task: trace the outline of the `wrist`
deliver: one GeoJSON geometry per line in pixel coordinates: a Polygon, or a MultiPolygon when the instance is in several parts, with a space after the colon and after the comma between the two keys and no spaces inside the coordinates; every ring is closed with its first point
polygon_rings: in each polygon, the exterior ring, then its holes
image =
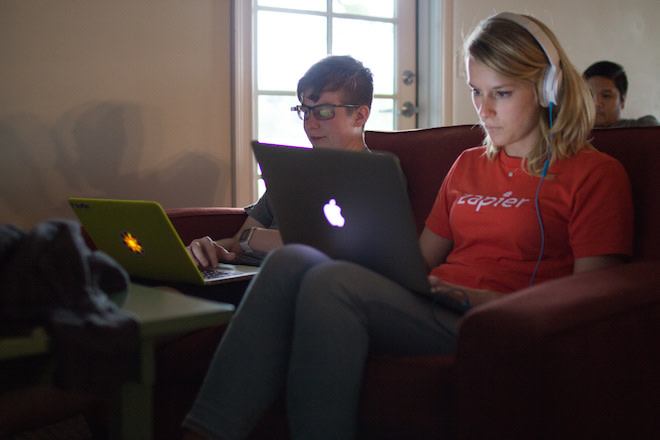
{"type": "Polygon", "coordinates": [[[250,247],[249,243],[253,235],[256,228],[252,227],[251,227],[242,231],[242,232],[239,238],[239,244],[243,252],[251,252],[254,250],[250,247]]]}

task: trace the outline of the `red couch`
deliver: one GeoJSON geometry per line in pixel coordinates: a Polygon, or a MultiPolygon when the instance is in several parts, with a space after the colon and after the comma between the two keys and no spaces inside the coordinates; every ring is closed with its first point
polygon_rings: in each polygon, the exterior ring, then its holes
{"type": "MultiPolygon", "coordinates": [[[[656,413],[660,400],[660,257],[660,127],[594,130],[592,144],[620,160],[631,176],[635,207],[635,256],[631,263],[612,269],[571,276],[527,289],[473,311],[466,316],[460,329],[456,355],[403,358],[373,355],[368,362],[359,419],[362,439],[487,439],[660,438],[660,423],[656,413]]],[[[366,132],[369,148],[397,153],[408,182],[412,208],[420,231],[447,170],[462,149],[479,144],[484,136],[479,127],[457,126],[396,132],[366,132]]],[[[156,427],[162,434],[165,421],[177,423],[194,396],[221,331],[214,329],[191,336],[187,343],[166,347],[160,352],[161,379],[156,389],[156,427]],[[185,366],[176,360],[195,350],[198,355],[186,358],[185,366]]],[[[170,217],[185,243],[199,236],[225,237],[233,235],[245,218],[242,208],[186,208],[167,210],[170,217]]],[[[268,414],[252,438],[286,438],[286,425],[281,404],[268,414]]]]}

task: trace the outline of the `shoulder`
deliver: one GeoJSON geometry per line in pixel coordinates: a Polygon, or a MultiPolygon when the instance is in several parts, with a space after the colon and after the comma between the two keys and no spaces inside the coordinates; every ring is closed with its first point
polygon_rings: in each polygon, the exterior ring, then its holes
{"type": "Polygon", "coordinates": [[[463,150],[456,159],[452,167],[452,172],[457,172],[457,171],[470,169],[477,167],[483,166],[490,161],[486,155],[486,146],[480,146],[478,147],[473,147],[463,150]]]}
{"type": "Polygon", "coordinates": [[[267,189],[261,197],[260,197],[258,201],[244,208],[247,213],[249,214],[254,211],[259,209],[263,209],[265,207],[270,205],[270,198],[268,194],[268,193],[267,189]]]}
{"type": "Polygon", "coordinates": [[[469,160],[471,161],[485,159],[483,160],[487,160],[486,151],[486,146],[476,146],[478,147],[473,147],[465,149],[459,156],[457,160],[469,160]]]}
{"type": "Polygon", "coordinates": [[[618,160],[613,157],[590,146],[585,146],[578,151],[576,155],[571,158],[566,160],[567,165],[573,168],[581,168],[588,170],[606,168],[619,168],[623,169],[623,167],[618,160]]]}
{"type": "Polygon", "coordinates": [[[270,197],[268,191],[266,190],[256,203],[258,205],[262,204],[269,203],[270,199],[270,197]]]}
{"type": "Polygon", "coordinates": [[[556,169],[559,176],[567,177],[571,180],[581,182],[591,181],[594,182],[602,182],[606,181],[611,183],[620,185],[628,181],[627,172],[621,163],[613,157],[592,147],[585,146],[573,157],[559,161],[556,169]]]}
{"type": "Polygon", "coordinates": [[[484,155],[486,152],[486,146],[474,146],[476,147],[471,147],[464,150],[462,154],[473,155],[484,155]]]}
{"type": "Polygon", "coordinates": [[[660,125],[660,122],[652,115],[647,115],[642,117],[637,120],[638,124],[638,126],[656,126],[660,125]]]}
{"type": "Polygon", "coordinates": [[[660,125],[660,122],[652,115],[648,115],[635,119],[621,119],[610,126],[610,128],[638,127],[649,126],[656,126],[660,125]]]}

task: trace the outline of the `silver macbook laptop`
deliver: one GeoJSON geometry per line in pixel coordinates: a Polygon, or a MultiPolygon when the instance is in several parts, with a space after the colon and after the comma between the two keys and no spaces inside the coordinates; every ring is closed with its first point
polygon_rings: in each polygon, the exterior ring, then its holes
{"type": "Polygon", "coordinates": [[[416,292],[430,294],[427,269],[419,247],[418,238],[407,193],[405,179],[396,156],[388,153],[358,152],[323,148],[311,149],[259,143],[255,141],[251,144],[262,171],[284,243],[302,243],[315,247],[333,258],[354,262],[377,272],[416,292]]]}
{"type": "Polygon", "coordinates": [[[200,285],[206,285],[248,279],[254,276],[258,271],[258,267],[227,264],[222,264],[216,269],[199,269],[188,254],[183,243],[160,204],[152,201],[119,200],[80,198],[70,198],[69,203],[97,248],[109,255],[125,268],[131,277],[160,281],[183,282],[200,285]]]}

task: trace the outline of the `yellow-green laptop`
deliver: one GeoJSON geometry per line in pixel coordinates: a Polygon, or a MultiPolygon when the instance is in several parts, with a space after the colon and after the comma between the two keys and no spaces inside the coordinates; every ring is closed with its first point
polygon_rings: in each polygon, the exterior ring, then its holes
{"type": "Polygon", "coordinates": [[[176,282],[184,282],[199,285],[207,285],[249,279],[257,273],[259,267],[240,265],[222,264],[216,269],[201,269],[196,266],[162,207],[159,203],[152,201],[120,200],[84,198],[69,198],[70,205],[97,248],[106,253],[122,265],[132,278],[176,282]]]}

